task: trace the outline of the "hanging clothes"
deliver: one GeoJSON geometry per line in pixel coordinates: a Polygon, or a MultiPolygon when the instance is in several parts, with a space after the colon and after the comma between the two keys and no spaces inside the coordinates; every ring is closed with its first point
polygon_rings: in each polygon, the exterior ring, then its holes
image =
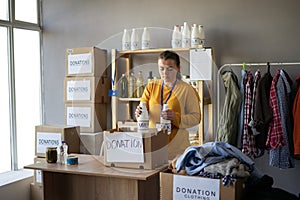
{"type": "Polygon", "coordinates": [[[268,68],[267,73],[264,74],[261,78],[257,85],[256,96],[256,101],[255,105],[254,118],[255,123],[254,127],[260,134],[256,135],[255,137],[255,141],[257,148],[261,149],[265,149],[265,146],[267,138],[269,122],[270,122],[272,118],[272,114],[271,109],[269,104],[270,94],[270,90],[272,82],[273,77],[271,75],[269,67],[268,68]]]}
{"type": "Polygon", "coordinates": [[[251,72],[249,71],[248,71],[246,76],[247,76],[245,85],[244,104],[244,124],[242,140],[242,152],[246,155],[252,158],[254,158],[257,152],[255,144],[254,137],[252,133],[252,131],[248,124],[249,124],[251,115],[252,98],[253,84],[253,76],[251,72]]]}
{"type": "Polygon", "coordinates": [[[279,78],[280,74],[280,70],[277,70],[275,75],[273,79],[270,91],[270,105],[273,117],[269,125],[269,129],[267,138],[266,147],[274,149],[279,148],[286,144],[284,140],[284,135],[283,133],[281,120],[278,103],[277,101],[276,90],[276,84],[279,78]]]}
{"type": "Polygon", "coordinates": [[[242,137],[244,125],[244,92],[245,84],[244,84],[247,72],[245,69],[242,69],[241,74],[240,88],[241,96],[241,102],[239,116],[238,132],[237,137],[237,146],[240,150],[242,147],[242,137]]]}
{"type": "Polygon", "coordinates": [[[280,69],[280,75],[276,85],[276,93],[279,110],[283,133],[283,141],[287,144],[283,146],[275,149],[270,149],[270,158],[269,162],[271,166],[277,167],[283,169],[293,168],[295,165],[293,155],[293,144],[290,139],[292,135],[292,131],[293,121],[291,113],[292,97],[291,92],[292,94],[291,85],[292,83],[287,73],[280,69]]]}
{"type": "Polygon", "coordinates": [[[217,130],[217,134],[216,141],[220,141],[229,143],[233,145],[236,145],[236,141],[238,121],[238,116],[241,99],[241,93],[240,93],[237,81],[238,80],[235,74],[231,71],[227,71],[222,74],[222,80],[224,81],[225,91],[225,97],[224,106],[221,115],[219,124],[217,130]]]}
{"type": "Polygon", "coordinates": [[[295,97],[293,105],[293,111],[292,111],[295,124],[294,122],[294,125],[293,134],[294,150],[294,154],[296,159],[300,159],[300,75],[296,78],[297,90],[296,97],[295,97]]]}

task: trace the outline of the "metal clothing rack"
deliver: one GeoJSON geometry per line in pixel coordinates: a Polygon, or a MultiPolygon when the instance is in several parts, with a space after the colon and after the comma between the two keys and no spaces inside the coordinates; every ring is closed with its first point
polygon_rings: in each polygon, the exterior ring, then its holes
{"type": "Polygon", "coordinates": [[[242,67],[253,67],[259,69],[261,69],[263,66],[266,67],[269,65],[270,67],[275,66],[284,68],[282,67],[287,66],[298,66],[299,70],[298,74],[300,74],[300,62],[280,62],[272,63],[266,62],[264,63],[247,63],[229,64],[225,64],[223,65],[219,68],[216,80],[217,80],[217,113],[216,111],[217,119],[217,124],[214,125],[217,127],[220,120],[220,114],[219,114],[221,110],[220,109],[220,87],[221,87],[220,82],[222,72],[228,68],[231,70],[233,69],[231,68],[235,68],[239,67],[241,71],[242,67]]]}

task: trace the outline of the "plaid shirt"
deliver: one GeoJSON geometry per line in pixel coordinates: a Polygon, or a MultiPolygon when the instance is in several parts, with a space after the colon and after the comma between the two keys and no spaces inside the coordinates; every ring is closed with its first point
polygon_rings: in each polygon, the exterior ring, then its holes
{"type": "Polygon", "coordinates": [[[247,78],[244,80],[248,82],[245,83],[244,103],[244,124],[242,140],[242,152],[246,155],[252,158],[254,158],[256,153],[256,150],[254,137],[250,128],[248,125],[250,121],[251,113],[252,97],[253,77],[252,73],[249,70],[247,73],[247,78]]]}
{"type": "Polygon", "coordinates": [[[274,77],[271,85],[270,94],[270,105],[273,116],[273,117],[269,125],[269,128],[267,138],[266,147],[274,149],[279,148],[285,145],[284,137],[281,120],[278,103],[277,101],[276,90],[276,85],[280,75],[280,70],[278,69],[274,77]]]}

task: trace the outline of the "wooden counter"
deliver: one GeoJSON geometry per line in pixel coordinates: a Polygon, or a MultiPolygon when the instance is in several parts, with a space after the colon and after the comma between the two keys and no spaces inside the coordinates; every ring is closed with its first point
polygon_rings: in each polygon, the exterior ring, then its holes
{"type": "Polygon", "coordinates": [[[43,174],[44,200],[62,199],[64,200],[69,199],[76,200],[103,199],[108,200],[113,199],[132,200],[139,199],[148,200],[146,199],[152,200],[159,199],[159,172],[165,169],[166,165],[160,168],[161,169],[151,170],[104,167],[102,157],[91,155],[78,155],[79,165],[67,165],[43,163],[38,163],[26,166],[24,168],[29,169],[42,170],[43,174]]]}

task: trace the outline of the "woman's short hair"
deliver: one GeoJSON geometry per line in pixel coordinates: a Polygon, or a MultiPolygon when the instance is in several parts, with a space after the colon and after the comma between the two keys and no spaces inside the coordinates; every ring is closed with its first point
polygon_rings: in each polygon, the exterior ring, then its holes
{"type": "Polygon", "coordinates": [[[168,50],[163,52],[159,55],[159,59],[167,60],[170,59],[175,61],[177,67],[178,66],[180,65],[180,59],[177,53],[168,50]]]}

